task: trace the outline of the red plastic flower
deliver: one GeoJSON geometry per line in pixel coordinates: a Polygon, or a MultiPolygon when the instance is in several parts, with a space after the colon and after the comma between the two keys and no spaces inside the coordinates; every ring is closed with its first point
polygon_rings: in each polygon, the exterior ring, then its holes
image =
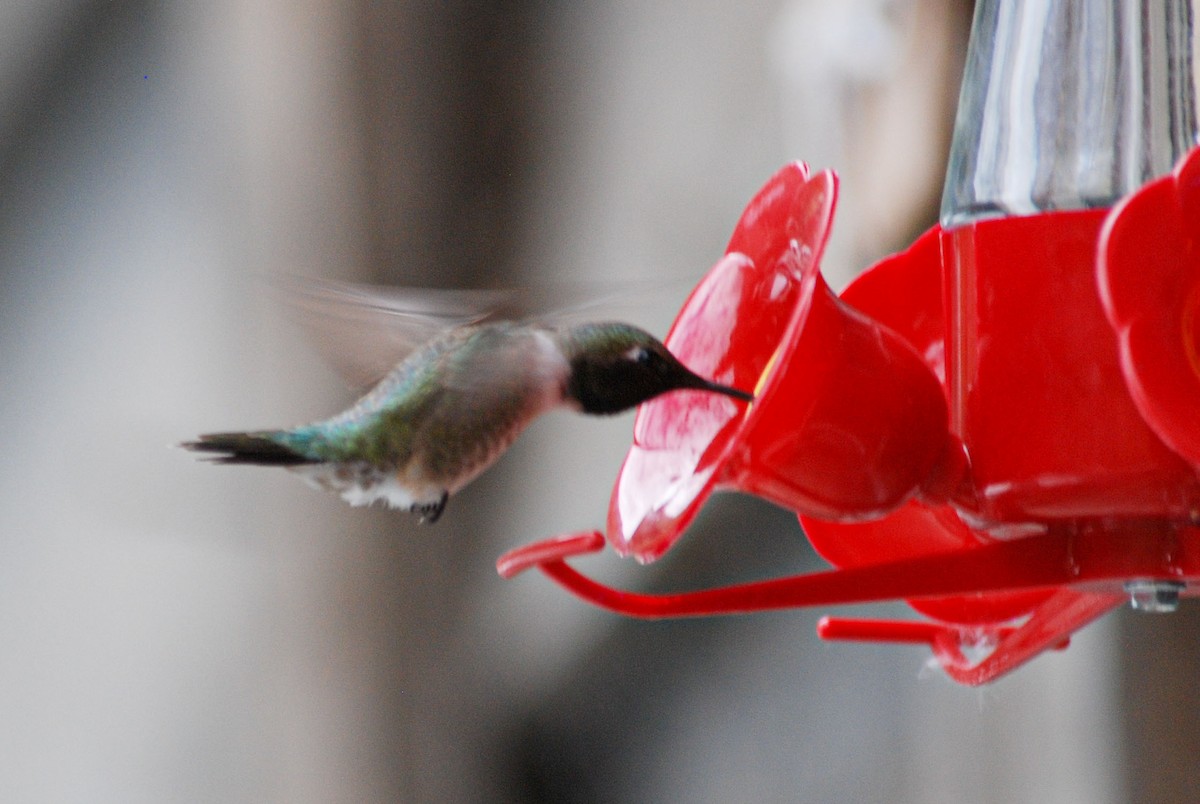
{"type": "MultiPolygon", "coordinates": [[[[807,164],[796,163],[785,166],[765,185],[747,207],[731,239],[726,255],[691,293],[664,342],[691,370],[723,384],[754,389],[757,396],[769,391],[759,382],[772,360],[787,359],[788,336],[803,320],[800,267],[820,260],[832,219],[836,190],[834,175],[827,171],[810,180],[807,164]]],[[[661,397],[640,407],[635,423],[634,442],[615,483],[608,519],[608,538],[617,552],[646,562],[661,556],[682,533],[713,489],[741,431],[753,423],[758,405],[743,407],[720,395],[683,392],[661,397]]]]}
{"type": "Polygon", "coordinates": [[[727,252],[689,297],[666,339],[667,346],[690,368],[723,384],[755,389],[756,401],[745,410],[723,396],[695,393],[668,394],[640,407],[635,424],[634,442],[617,480],[609,510],[607,535],[616,552],[648,562],[660,556],[682,533],[712,490],[723,487],[755,494],[802,513],[842,521],[882,516],[940,481],[941,467],[951,455],[945,399],[939,380],[903,336],[841,303],[826,287],[819,265],[833,218],[837,187],[835,174],[827,170],[810,177],[806,166],[798,162],[781,169],[748,205],[733,234],[727,252]]]}
{"type": "Polygon", "coordinates": [[[1170,175],[1150,183],[1121,202],[1108,217],[1100,239],[1097,273],[1100,295],[1109,320],[1118,335],[1122,370],[1128,389],[1143,418],[1166,444],[1193,464],[1200,464],[1200,291],[1200,148],[1185,156],[1170,175]]]}

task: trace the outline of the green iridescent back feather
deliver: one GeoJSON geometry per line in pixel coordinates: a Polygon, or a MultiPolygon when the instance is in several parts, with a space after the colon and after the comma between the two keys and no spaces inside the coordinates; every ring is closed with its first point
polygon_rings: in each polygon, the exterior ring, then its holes
{"type": "Polygon", "coordinates": [[[354,406],[328,420],[272,434],[272,440],[310,459],[326,462],[363,462],[391,470],[407,466],[419,448],[421,472],[428,479],[448,482],[489,462],[501,448],[508,445],[534,412],[532,391],[538,379],[525,370],[533,329],[511,324],[493,324],[456,330],[430,343],[398,366],[354,406]]]}
{"type": "Polygon", "coordinates": [[[416,423],[438,396],[438,375],[446,353],[459,345],[465,332],[456,332],[431,342],[399,365],[353,406],[330,419],[273,434],[273,440],[301,454],[316,460],[330,462],[362,461],[380,466],[401,466],[411,458],[416,423]]]}

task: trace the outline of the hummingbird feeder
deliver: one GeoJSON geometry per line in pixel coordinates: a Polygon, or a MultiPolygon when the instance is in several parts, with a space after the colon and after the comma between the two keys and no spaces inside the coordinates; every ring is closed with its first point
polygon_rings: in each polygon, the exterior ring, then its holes
{"type": "Polygon", "coordinates": [[[665,343],[691,370],[720,383],[756,390],[748,409],[718,395],[678,391],[640,406],[632,444],[612,492],[606,530],[571,535],[518,548],[497,561],[505,578],[534,566],[582,599],[628,616],[662,618],[903,600],[922,618],[896,621],[825,617],[817,628],[821,638],[927,644],[949,677],[969,686],[989,682],[1047,650],[1065,647],[1073,632],[1127,600],[1143,611],[1168,611],[1200,589],[1200,175],[1189,3],[1168,1],[1154,18],[1077,0],[1045,7],[985,0],[977,4],[940,222],[904,251],[876,263],[836,296],[821,277],[820,262],[836,208],[837,176],[794,162],[774,175],[746,207],[725,253],[687,299],[665,343]],[[809,540],[832,570],[669,596],[614,590],[582,575],[567,560],[605,546],[645,563],[659,558],[680,538],[712,490],[752,493],[795,511],[809,540]]]}

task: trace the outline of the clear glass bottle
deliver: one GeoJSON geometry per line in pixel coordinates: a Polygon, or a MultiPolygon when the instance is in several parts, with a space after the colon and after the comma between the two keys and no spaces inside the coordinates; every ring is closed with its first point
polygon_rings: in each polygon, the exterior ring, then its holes
{"type": "Polygon", "coordinates": [[[975,14],[941,208],[941,224],[946,230],[974,220],[1058,210],[1105,207],[1155,177],[1165,174],[1197,140],[1194,9],[1190,0],[978,0],[975,14]]]}
{"type": "Polygon", "coordinates": [[[1168,173],[1197,140],[1194,7],[1184,0],[978,0],[940,215],[946,312],[946,370],[952,431],[968,446],[974,497],[957,503],[969,520],[997,535],[1028,533],[1031,523],[1108,521],[1123,517],[1188,518],[1191,506],[1200,506],[1200,479],[1147,427],[1125,387],[1115,335],[1102,310],[1097,288],[1096,251],[1109,207],[1150,180],[1168,173]]]}

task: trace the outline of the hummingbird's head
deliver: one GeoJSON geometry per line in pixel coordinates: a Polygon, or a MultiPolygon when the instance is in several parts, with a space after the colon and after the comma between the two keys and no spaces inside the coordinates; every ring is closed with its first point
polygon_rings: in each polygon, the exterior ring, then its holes
{"type": "Polygon", "coordinates": [[[563,332],[563,350],[571,368],[565,396],[579,405],[583,412],[591,414],[614,414],[635,406],[666,392],[682,389],[702,390],[722,394],[748,402],[753,400],[753,396],[737,389],[712,382],[693,373],[668,351],[664,345],[650,334],[633,326],[617,323],[598,323],[579,326],[563,332]]]}

